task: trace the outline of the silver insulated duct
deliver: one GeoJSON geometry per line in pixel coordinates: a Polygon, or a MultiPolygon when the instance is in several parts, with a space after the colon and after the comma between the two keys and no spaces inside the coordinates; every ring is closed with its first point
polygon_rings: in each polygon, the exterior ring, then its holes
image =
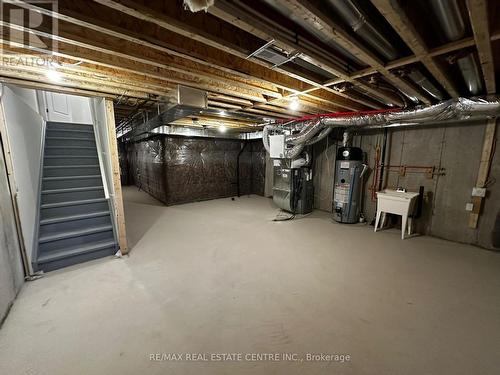
{"type": "MultiPolygon", "coordinates": [[[[446,37],[449,42],[456,41],[463,38],[465,35],[465,26],[460,11],[460,9],[456,0],[430,0],[431,5],[439,21],[441,27],[446,37]]],[[[483,90],[482,78],[476,61],[472,53],[457,60],[457,64],[460,70],[469,91],[473,95],[479,95],[483,90]]]]}
{"type": "Polygon", "coordinates": [[[305,146],[313,144],[328,134],[328,129],[335,128],[345,128],[349,130],[409,126],[419,126],[455,123],[461,121],[486,119],[498,117],[500,113],[500,101],[498,97],[491,97],[486,99],[476,98],[469,99],[465,98],[451,99],[428,107],[410,110],[398,111],[363,112],[338,115],[334,114],[321,115],[306,119],[293,121],[283,124],[274,124],[266,125],[263,130],[263,143],[268,153],[270,151],[269,138],[271,134],[283,134],[286,148],[283,157],[287,159],[293,159],[299,155],[305,146]]]}

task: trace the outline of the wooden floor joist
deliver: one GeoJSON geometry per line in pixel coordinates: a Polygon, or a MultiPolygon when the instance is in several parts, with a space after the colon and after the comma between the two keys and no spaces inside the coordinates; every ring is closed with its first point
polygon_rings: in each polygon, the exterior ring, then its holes
{"type": "MultiPolygon", "coordinates": [[[[430,48],[401,1],[372,0],[372,17],[383,17],[390,23],[382,32],[396,32],[409,49],[396,60],[384,62],[367,43],[354,35],[349,27],[327,11],[328,6],[315,0],[284,0],[281,4],[287,11],[281,12],[260,2],[249,4],[241,0],[219,0],[205,12],[192,13],[175,3],[147,2],[140,0],[99,0],[82,2],[59,0],[57,9],[42,3],[21,0],[4,5],[9,9],[22,9],[41,14],[46,22],[39,26],[21,24],[20,20],[6,19],[8,12],[3,13],[1,22],[11,28],[25,33],[19,45],[26,47],[26,33],[39,36],[42,41],[56,40],[60,49],[54,53],[58,58],[80,62],[77,67],[60,67],[64,84],[60,89],[99,93],[106,97],[128,96],[132,102],[150,99],[160,101],[171,88],[178,84],[198,88],[245,104],[224,100],[210,100],[211,107],[257,113],[273,118],[313,113],[376,109],[405,102],[398,90],[417,98],[424,104],[430,104],[430,95],[414,82],[404,77],[402,70],[414,68],[413,64],[423,64],[432,77],[454,98],[458,95],[457,84],[440,64],[448,53],[458,54],[465,49],[477,48],[488,93],[496,92],[492,47],[490,42],[499,38],[498,27],[487,27],[488,2],[484,0],[466,0],[474,37],[468,36],[461,40],[430,48]],[[304,62],[323,69],[323,73],[336,76],[325,80],[321,74],[292,62],[278,66],[251,53],[266,44],[271,48],[277,48],[282,54],[297,55],[304,62]],[[367,65],[351,66],[347,57],[331,46],[333,42],[367,65]],[[288,107],[292,98],[299,98],[301,111],[288,114],[288,107]],[[53,34],[49,27],[51,19],[58,22],[58,32],[53,34]],[[310,27],[302,27],[307,22],[310,27]]],[[[5,81],[21,81],[27,69],[7,67],[1,75],[5,81]]],[[[42,81],[43,71],[32,71],[26,76],[28,85],[42,81]]]]}
{"type": "Polygon", "coordinates": [[[421,37],[401,7],[395,2],[388,0],[372,0],[372,3],[377,7],[378,11],[382,14],[410,48],[416,56],[420,57],[420,60],[429,71],[436,79],[447,91],[451,97],[458,97],[458,92],[454,84],[450,79],[442,68],[429,55],[429,51],[421,37]]]}

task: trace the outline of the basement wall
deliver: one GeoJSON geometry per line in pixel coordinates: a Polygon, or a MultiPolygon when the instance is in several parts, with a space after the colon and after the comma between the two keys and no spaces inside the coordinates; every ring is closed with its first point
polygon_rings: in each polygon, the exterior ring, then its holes
{"type": "Polygon", "coordinates": [[[14,214],[8,181],[4,155],[1,141],[0,144],[0,327],[24,281],[24,275],[19,244],[17,234],[14,214]]]}
{"type": "MultiPolygon", "coordinates": [[[[265,151],[260,140],[243,142],[239,140],[206,138],[193,138],[160,135],[141,141],[127,144],[126,149],[127,157],[121,156],[122,170],[127,169],[128,182],[137,186],[165,204],[171,205],[218,198],[237,196],[236,174],[237,156],[243,145],[247,144],[240,158],[240,195],[253,194],[264,195],[265,181],[265,151]]],[[[123,147],[119,147],[123,153],[123,147]]]]}
{"type": "MultiPolygon", "coordinates": [[[[480,219],[478,229],[468,228],[469,212],[465,210],[465,204],[472,201],[471,194],[478,173],[485,129],[485,123],[454,126],[414,129],[395,129],[388,132],[387,156],[386,165],[432,166],[445,168],[445,175],[428,178],[421,172],[409,172],[402,176],[397,167],[384,174],[384,187],[389,188],[404,187],[411,191],[418,191],[420,185],[425,187],[425,197],[422,217],[416,221],[415,228],[417,232],[459,242],[477,245],[489,249],[494,249],[495,236],[500,236],[500,181],[500,157],[498,152],[495,153],[492,163],[488,193],[480,219]]],[[[331,212],[336,149],[342,142],[331,137],[314,146],[314,162],[315,208],[331,212]]],[[[372,192],[371,187],[374,175],[375,153],[377,145],[382,146],[383,134],[381,130],[368,133],[354,135],[353,145],[361,147],[366,154],[370,172],[365,178],[363,208],[367,221],[371,222],[375,215],[376,203],[371,197],[372,192]]]]}

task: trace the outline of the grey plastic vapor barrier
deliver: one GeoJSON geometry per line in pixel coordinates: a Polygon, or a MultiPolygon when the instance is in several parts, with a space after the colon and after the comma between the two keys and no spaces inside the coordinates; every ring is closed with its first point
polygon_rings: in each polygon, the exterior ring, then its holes
{"type": "Polygon", "coordinates": [[[251,194],[264,195],[265,169],[266,158],[265,151],[260,140],[247,141],[230,139],[196,138],[166,135],[160,134],[138,142],[128,142],[125,147],[127,156],[119,158],[127,161],[125,166],[128,170],[128,182],[137,186],[165,204],[170,205],[220,198],[236,196],[237,192],[236,164],[243,142],[249,142],[241,154],[239,167],[240,175],[240,191],[242,195],[251,194]]]}
{"type": "Polygon", "coordinates": [[[286,134],[285,139],[286,147],[285,158],[293,159],[298,156],[305,146],[315,143],[324,133],[328,128],[345,128],[349,130],[382,128],[389,127],[436,125],[445,125],[465,121],[493,118],[500,115],[500,97],[489,97],[487,98],[460,98],[448,100],[431,106],[410,110],[374,113],[334,117],[322,116],[304,121],[290,121],[284,124],[276,124],[266,125],[263,130],[263,145],[269,153],[269,137],[270,133],[286,134]]]}

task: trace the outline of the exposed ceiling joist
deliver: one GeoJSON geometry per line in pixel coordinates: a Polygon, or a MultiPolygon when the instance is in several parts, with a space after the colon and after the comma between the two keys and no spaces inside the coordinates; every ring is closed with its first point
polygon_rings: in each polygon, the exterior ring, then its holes
{"type": "MultiPolygon", "coordinates": [[[[62,76],[61,84],[48,84],[66,92],[74,90],[115,98],[126,105],[117,109],[117,117],[125,118],[133,112],[125,109],[143,104],[143,111],[153,103],[167,100],[171,88],[179,84],[207,91],[209,106],[215,114],[226,112],[285,118],[316,113],[379,108],[392,104],[401,105],[406,101],[401,92],[428,104],[433,93],[425,90],[418,80],[407,78],[401,73],[421,63],[435,80],[452,96],[458,96],[456,77],[441,64],[447,54],[469,53],[473,47],[478,50],[487,93],[496,92],[493,42],[500,39],[500,31],[490,31],[487,21],[489,9],[486,0],[465,0],[469,13],[473,34],[461,40],[430,48],[426,34],[416,27],[418,15],[408,13],[401,0],[370,0],[372,4],[357,2],[359,8],[378,9],[389,23],[380,30],[387,35],[396,32],[407,45],[413,54],[385,62],[366,44],[344,28],[335,14],[323,11],[321,0],[284,0],[277,2],[281,10],[266,0],[259,0],[250,4],[240,0],[218,0],[208,12],[192,13],[182,7],[181,2],[149,2],[145,0],[100,0],[81,2],[58,0],[58,8],[51,8],[43,3],[18,0],[5,5],[42,13],[44,21],[41,26],[31,26],[3,17],[2,24],[24,36],[11,45],[12,37],[4,33],[4,51],[15,56],[45,54],[57,58],[57,70],[62,76]],[[58,41],[58,51],[42,46],[40,51],[30,50],[26,36],[30,32],[44,42],[58,41]],[[251,53],[267,44],[265,52],[295,59],[281,65],[273,62],[273,58],[251,53]],[[299,98],[300,108],[295,112],[291,111],[290,101],[299,98]],[[58,23],[58,32],[53,32],[48,26],[55,19],[58,23]]],[[[12,65],[0,72],[3,81],[17,82],[24,78],[29,86],[43,82],[47,67],[32,68],[12,65]]],[[[492,30],[499,30],[498,25],[492,25],[492,30]]],[[[387,40],[396,40],[394,34],[387,40]]]]}
{"type": "MultiPolygon", "coordinates": [[[[82,7],[77,11],[66,8],[72,4],[60,0],[58,12],[40,7],[36,4],[28,3],[16,4],[28,9],[35,10],[44,14],[87,29],[86,36],[90,30],[138,44],[143,48],[153,49],[169,55],[169,66],[189,72],[211,70],[212,77],[216,82],[220,78],[212,74],[226,74],[227,79],[232,79],[236,84],[240,81],[272,89],[278,88],[295,92],[302,92],[309,85],[320,88],[321,84],[280,69],[270,70],[268,64],[258,61],[250,61],[240,57],[231,56],[226,52],[190,39],[166,29],[158,33],[158,28],[147,27],[149,24],[140,24],[140,20],[153,21],[150,17],[141,15],[137,9],[130,9],[120,17],[109,17],[104,20],[96,18],[96,14],[102,14],[113,12],[115,8],[123,9],[124,5],[119,6],[113,2],[105,2],[110,6],[114,5],[113,9],[106,11],[92,9],[88,7],[82,7]],[[134,23],[129,14],[139,17],[134,23]],[[127,28],[120,27],[125,23],[127,28]]],[[[345,110],[358,110],[363,108],[347,97],[338,94],[335,90],[329,89],[319,91],[310,97],[325,102],[330,102],[345,110]]],[[[159,17],[155,17],[155,24],[165,25],[159,17]]],[[[364,100],[363,105],[374,106],[369,100],[364,100]]],[[[279,97],[275,94],[270,93],[269,97],[279,97]]],[[[91,3],[94,7],[101,5],[91,3]]]]}
{"type": "Polygon", "coordinates": [[[371,0],[380,13],[384,16],[389,23],[411,49],[415,55],[424,65],[434,77],[444,87],[451,97],[458,97],[458,92],[455,86],[444,71],[433,59],[429,54],[429,51],[421,37],[404,11],[397,2],[389,0],[371,0]]]}
{"type": "MultiPolygon", "coordinates": [[[[228,53],[244,59],[252,52],[262,46],[260,45],[253,47],[249,50],[243,51],[239,46],[235,47],[236,43],[216,35],[211,36],[197,28],[184,24],[172,19],[173,17],[145,7],[132,1],[96,0],[96,2],[142,20],[153,23],[168,30],[173,31],[183,36],[187,36],[191,38],[228,53]]],[[[368,99],[364,99],[360,97],[337,92],[337,91],[330,88],[324,88],[333,94],[371,108],[377,108],[376,104],[368,99]]],[[[278,69],[278,71],[285,72],[295,78],[320,88],[324,87],[319,83],[311,80],[296,73],[292,73],[283,69],[278,69]]],[[[249,35],[259,35],[266,40],[270,38],[259,34],[244,33],[240,33],[232,33],[231,36],[236,39],[248,38],[249,35]]],[[[252,59],[253,62],[257,62],[257,59],[252,59]]],[[[264,64],[269,68],[270,64],[264,64]]],[[[226,32],[225,38],[229,37],[226,32]]]]}
{"type": "Polygon", "coordinates": [[[488,95],[496,93],[496,87],[494,63],[490,39],[490,35],[488,17],[487,1],[483,0],[467,0],[467,6],[477,48],[485,83],[488,95]]]}
{"type": "MultiPolygon", "coordinates": [[[[189,74],[181,72],[171,67],[161,54],[151,54],[151,51],[141,49],[140,46],[126,45],[109,41],[85,38],[80,35],[71,34],[59,29],[59,35],[55,36],[37,29],[31,29],[18,25],[2,22],[6,26],[43,37],[54,39],[59,42],[58,51],[71,50],[75,52],[67,54],[77,58],[87,58],[94,62],[108,64],[112,62],[114,66],[124,67],[141,66],[143,70],[167,80],[172,83],[192,86],[198,88],[231,95],[238,95],[244,98],[258,102],[266,102],[264,94],[268,95],[271,92],[264,90],[259,90],[228,80],[224,82],[220,80],[216,82],[209,77],[204,77],[202,73],[197,74],[193,72],[189,74]]],[[[282,95],[275,93],[279,98],[282,95]]]]}
{"type": "MultiPolygon", "coordinates": [[[[257,19],[246,11],[242,10],[233,4],[223,0],[218,0],[214,6],[209,9],[210,13],[229,23],[239,27],[249,33],[256,35],[265,40],[273,39],[276,41],[276,45],[288,51],[298,51],[309,57],[309,62],[351,83],[356,86],[360,86],[364,90],[391,103],[398,105],[403,104],[398,97],[386,93],[373,87],[370,85],[361,81],[353,80],[349,77],[349,73],[340,69],[315,51],[310,49],[306,45],[291,41],[279,33],[277,29],[267,25],[257,19]]],[[[238,0],[235,4],[242,4],[238,0]]],[[[348,94],[342,93],[348,97],[348,94]]]]}
{"type": "Polygon", "coordinates": [[[307,21],[311,22],[317,30],[333,40],[346,50],[350,51],[354,56],[370,65],[377,72],[383,75],[385,79],[401,91],[418,98],[423,102],[427,104],[432,103],[429,99],[418,90],[417,90],[403,79],[390,71],[385,67],[383,62],[369,50],[355,41],[352,37],[339,26],[332,21],[324,12],[320,10],[309,1],[305,0],[284,0],[283,5],[297,17],[300,17],[307,21]]]}

